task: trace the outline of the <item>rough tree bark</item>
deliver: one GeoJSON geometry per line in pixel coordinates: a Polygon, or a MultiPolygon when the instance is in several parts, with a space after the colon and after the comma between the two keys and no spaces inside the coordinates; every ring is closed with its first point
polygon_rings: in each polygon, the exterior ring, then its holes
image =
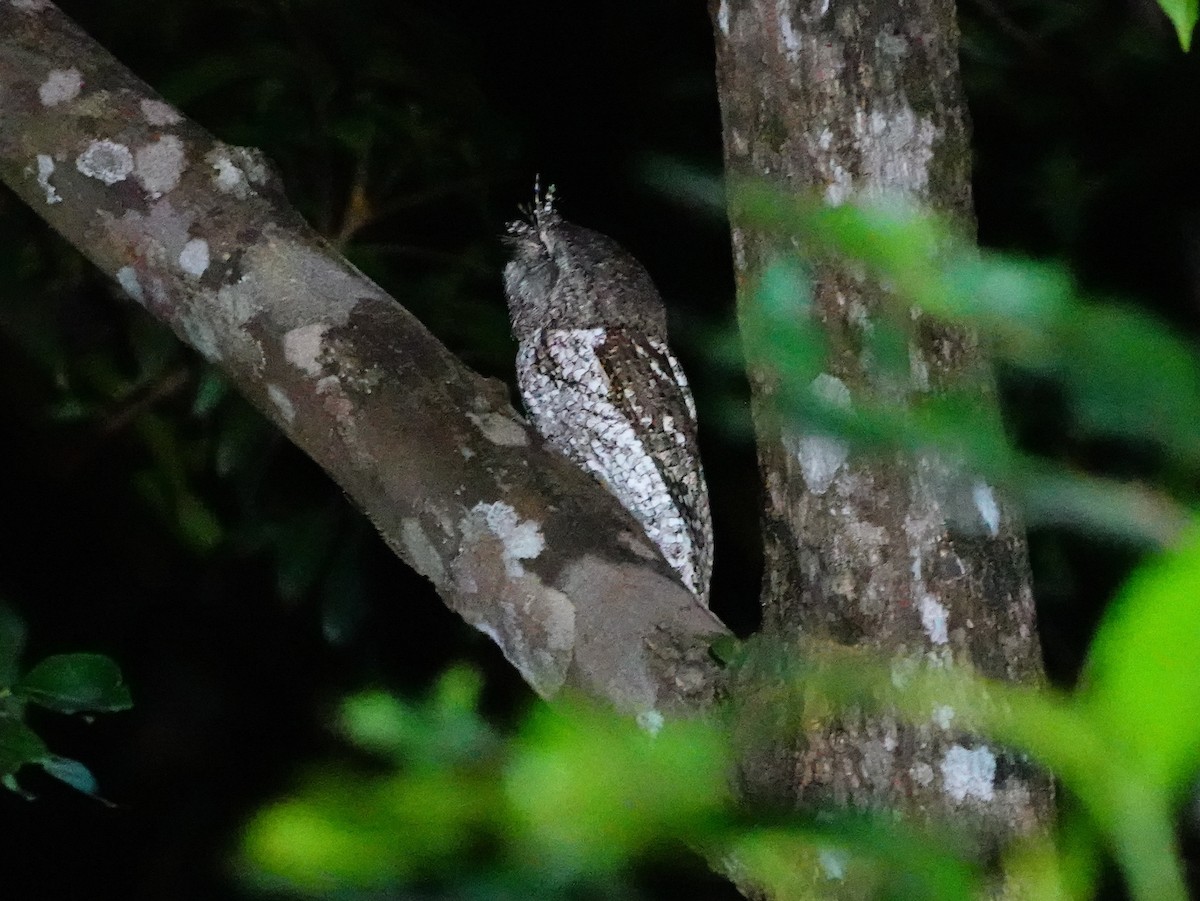
{"type": "Polygon", "coordinates": [[[717,675],[707,644],[726,629],[681,584],[633,519],[590,478],[542,446],[509,404],[506,389],[469,371],[397,303],[342,258],[290,209],[258,153],[223,144],[183,117],[79,30],[49,0],[0,0],[0,178],[132,297],[223,370],[240,391],[337,481],[403,559],[431,580],[447,604],[496,641],[528,682],[546,697],[570,687],[655,721],[661,712],[710,704],[717,675]]]}
{"type": "MultiPolygon", "coordinates": [[[[1042,675],[1023,529],[1011,508],[987,485],[936,454],[885,458],[855,454],[839,441],[779,426],[771,380],[751,373],[764,495],[765,574],[762,599],[766,632],[785,637],[818,636],[876,651],[893,660],[898,677],[908,669],[968,665],[993,678],[1036,682],[1042,675]]],[[[958,35],[952,0],[711,0],[728,179],[766,181],[787,196],[822,196],[827,204],[897,194],[950,216],[966,229],[972,228],[968,130],[958,71],[958,35]]],[[[954,711],[946,706],[927,723],[909,726],[892,717],[842,716],[813,725],[792,742],[756,755],[743,774],[751,795],[810,807],[833,803],[945,819],[973,830],[989,851],[1048,825],[1053,800],[1050,782],[1014,755],[955,729],[954,711]]],[[[813,309],[835,350],[812,389],[845,405],[874,384],[863,341],[886,297],[882,289],[846,266],[820,262],[813,274],[813,309]]],[[[911,380],[902,396],[973,386],[981,404],[994,405],[988,370],[972,337],[946,328],[913,311],[909,344],[911,380]]],[[[795,236],[767,232],[742,219],[734,203],[730,219],[740,307],[771,260],[800,246],[795,236]]]]}

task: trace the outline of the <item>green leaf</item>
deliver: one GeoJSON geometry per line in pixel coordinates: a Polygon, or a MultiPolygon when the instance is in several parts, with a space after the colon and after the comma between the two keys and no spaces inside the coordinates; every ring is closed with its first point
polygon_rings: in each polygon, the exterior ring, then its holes
{"type": "Polygon", "coordinates": [[[176,497],[176,515],[179,535],[191,550],[202,553],[212,550],[223,540],[224,532],[218,517],[198,495],[188,490],[181,490],[176,497]]]}
{"type": "Polygon", "coordinates": [[[710,723],[676,720],[665,722],[655,710],[639,716],[643,729],[608,712],[584,706],[557,709],[539,708],[527,724],[504,777],[507,796],[512,807],[514,835],[528,844],[527,855],[544,862],[550,871],[578,874],[610,872],[666,839],[700,840],[713,828],[728,800],[727,761],[722,737],[710,723]]]}
{"type": "Polygon", "coordinates": [[[192,413],[199,418],[204,418],[210,415],[216,408],[229,394],[229,385],[214,367],[205,367],[202,371],[196,389],[192,407],[192,413]]]}
{"type": "Polygon", "coordinates": [[[39,764],[45,772],[85,794],[97,797],[98,785],[91,771],[82,763],[72,759],[51,755],[39,761],[39,764]]]}
{"type": "Polygon", "coordinates": [[[0,718],[0,776],[14,775],[22,765],[29,763],[37,763],[49,756],[48,750],[40,737],[21,721],[8,718],[0,718]]]}
{"type": "Polygon", "coordinates": [[[720,635],[710,645],[710,653],[717,661],[726,666],[738,661],[744,653],[743,645],[737,638],[731,635],[720,635]]]}
{"type": "Polygon", "coordinates": [[[28,801],[34,800],[35,796],[31,793],[23,789],[16,780],[13,774],[10,773],[0,776],[0,784],[6,789],[28,801]]]}
{"type": "Polygon", "coordinates": [[[1186,53],[1190,48],[1191,38],[1198,15],[1199,0],[1158,0],[1160,6],[1174,26],[1182,48],[1186,53]]]}
{"type": "Polygon", "coordinates": [[[116,805],[98,795],[99,787],[98,782],[87,766],[76,760],[55,755],[50,755],[38,763],[47,774],[57,779],[107,806],[112,807],[116,805]]]}
{"type": "Polygon", "coordinates": [[[1071,319],[1071,326],[1062,330],[1059,349],[1064,387],[1069,393],[1074,416],[1090,433],[1160,441],[1163,446],[1194,460],[1200,456],[1200,444],[1193,424],[1200,418],[1200,372],[1194,347],[1173,334],[1166,326],[1143,313],[1117,306],[1080,305],[1071,319]]]}
{"type": "Polygon", "coordinates": [[[443,674],[428,698],[419,703],[408,703],[382,692],[366,692],[352,697],[343,705],[340,724],[343,732],[355,743],[366,750],[417,765],[425,765],[437,768],[459,763],[478,765],[488,760],[497,743],[493,730],[477,711],[482,685],[481,675],[471,669],[457,665],[443,674]]]}
{"type": "Polygon", "coordinates": [[[95,415],[96,409],[95,405],[87,402],[80,398],[70,397],[53,404],[47,409],[47,414],[50,420],[57,423],[81,422],[95,415]]]}
{"type": "Polygon", "coordinates": [[[18,682],[15,693],[31,702],[61,713],[94,712],[110,712],[128,709],[132,704],[129,692],[116,663],[109,658],[98,654],[79,653],[50,656],[43,660],[18,682]]]}
{"type": "Polygon", "coordinates": [[[493,828],[492,817],[500,807],[493,780],[468,776],[454,769],[421,771],[372,779],[347,776],[320,779],[307,786],[303,794],[264,808],[249,823],[243,838],[244,853],[256,876],[268,884],[282,882],[305,893],[335,897],[358,890],[376,891],[432,874],[454,872],[485,829],[493,828]]]}
{"type": "Polygon", "coordinates": [[[1091,648],[1086,688],[1081,697],[1092,717],[1149,783],[1164,790],[1184,791],[1200,767],[1200,684],[1200,620],[1200,530],[1196,528],[1178,548],[1140,567],[1126,584],[1106,615],[1091,648]]]}

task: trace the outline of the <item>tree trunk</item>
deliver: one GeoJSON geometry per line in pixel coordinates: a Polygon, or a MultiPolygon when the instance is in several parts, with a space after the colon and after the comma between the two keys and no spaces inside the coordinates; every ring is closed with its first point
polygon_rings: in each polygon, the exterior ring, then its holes
{"type": "MultiPolygon", "coordinates": [[[[986,484],[935,453],[908,456],[856,454],[839,441],[777,424],[775,389],[760,373],[750,373],[764,492],[765,573],[762,598],[766,632],[783,637],[816,636],[873,650],[903,668],[969,666],[986,675],[1014,681],[1038,681],[1042,674],[1023,530],[1015,512],[986,484]]],[[[958,70],[958,34],[952,0],[712,0],[728,180],[764,180],[786,196],[821,196],[829,205],[892,194],[926,206],[972,228],[968,129],[958,70]]],[[[992,850],[1048,824],[1053,802],[1050,780],[1014,754],[956,730],[953,710],[946,706],[925,723],[907,724],[891,716],[842,715],[807,728],[784,747],[753,755],[743,774],[751,796],[810,808],[829,804],[902,812],[923,820],[943,819],[971,829],[983,848],[992,850]]],[[[830,339],[831,357],[813,389],[853,405],[856,393],[875,387],[863,340],[887,299],[883,290],[847,266],[822,262],[813,269],[813,310],[830,339]]],[[[946,328],[914,311],[908,339],[911,379],[899,399],[950,388],[974,390],[981,404],[995,406],[990,375],[972,336],[946,328]]],[[[767,264],[798,246],[792,237],[758,229],[730,210],[739,304],[742,310],[767,264]]]]}

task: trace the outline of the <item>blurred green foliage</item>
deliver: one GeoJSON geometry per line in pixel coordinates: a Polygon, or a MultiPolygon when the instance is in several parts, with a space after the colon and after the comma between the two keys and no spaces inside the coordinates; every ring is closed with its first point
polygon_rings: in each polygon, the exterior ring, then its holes
{"type": "MultiPolygon", "coordinates": [[[[745,727],[746,718],[640,722],[576,702],[538,708],[511,736],[501,736],[477,713],[476,677],[462,669],[449,671],[427,699],[409,703],[378,693],[353,697],[342,707],[341,732],[374,763],[321,771],[259,814],[245,832],[243,867],[254,882],[319,897],[371,897],[420,885],[438,897],[572,897],[590,887],[612,898],[617,875],[642,860],[692,847],[743,884],[763,886],[777,899],[821,898],[821,878],[853,887],[854,897],[967,899],[986,897],[993,879],[948,824],[933,833],[899,822],[830,811],[782,817],[738,809],[729,794],[729,722],[745,727]]],[[[1086,680],[1074,694],[986,680],[962,669],[920,668],[898,678],[891,664],[854,650],[810,641],[786,645],[753,639],[734,653],[731,667],[769,665],[791,689],[764,718],[786,724],[786,705],[858,710],[890,709],[921,723],[950,706],[957,730],[989,755],[1003,747],[1024,753],[1055,774],[1079,807],[1065,815],[1057,835],[1033,837],[1010,849],[1001,867],[1034,899],[1088,899],[1098,891],[1099,860],[1111,853],[1138,901],[1184,901],[1186,895],[1173,825],[1200,768],[1200,735],[1196,730],[1200,664],[1193,650],[1200,638],[1200,530],[1193,530],[1179,547],[1144,565],[1132,578],[1098,631],[1086,680]]]]}
{"type": "Polygon", "coordinates": [[[1195,0],[1158,0],[1159,5],[1171,21],[1176,30],[1183,51],[1189,50],[1192,36],[1200,9],[1200,4],[1195,0]]]}
{"type": "Polygon", "coordinates": [[[539,707],[512,736],[502,736],[479,714],[479,675],[461,667],[445,673],[427,698],[411,704],[377,692],[352,697],[341,707],[340,728],[347,740],[370,755],[352,770],[326,770],[309,779],[295,796],[267,808],[248,826],[244,853],[257,881],[319,895],[423,884],[466,895],[552,897],[588,886],[606,886],[634,859],[712,835],[726,802],[724,749],[715,730],[703,723],[673,723],[653,738],[629,721],[581,704],[554,709],[539,707]]]}
{"type": "Polygon", "coordinates": [[[692,850],[759,884],[775,886],[779,898],[809,897],[796,881],[796,859],[815,856],[829,869],[845,868],[859,884],[932,898],[958,899],[980,882],[980,872],[946,834],[934,840],[874,818],[829,811],[816,818],[767,818],[759,824],[735,807],[728,788],[729,758],[725,731],[713,721],[634,722],[580,701],[539,708],[510,735],[497,734],[480,715],[470,687],[477,677],[466,669],[448,671],[427,698],[410,703],[377,693],[349,698],[341,713],[343,735],[382,766],[321,771],[305,780],[290,797],[264,809],[249,826],[242,845],[247,878],[265,888],[286,888],[316,897],[370,897],[399,895],[416,886],[433,897],[541,898],[635,896],[625,877],[635,864],[692,850]]]}

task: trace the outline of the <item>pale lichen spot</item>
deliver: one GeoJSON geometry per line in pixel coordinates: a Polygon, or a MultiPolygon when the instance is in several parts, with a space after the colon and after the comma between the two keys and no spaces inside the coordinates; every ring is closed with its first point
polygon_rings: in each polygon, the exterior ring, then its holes
{"type": "Polygon", "coordinates": [[[849,389],[842,380],[828,373],[821,373],[810,383],[809,390],[816,397],[832,407],[847,409],[851,406],[851,397],[849,389]]]}
{"type": "Polygon", "coordinates": [[[717,21],[721,34],[728,38],[730,34],[730,15],[729,0],[721,0],[718,9],[717,21]]]}
{"type": "Polygon", "coordinates": [[[436,548],[429,539],[419,521],[414,518],[405,518],[401,525],[401,541],[409,564],[415,569],[438,586],[445,584],[447,577],[441,557],[436,548]]]}
{"type": "Polygon", "coordinates": [[[861,155],[863,179],[868,193],[881,195],[899,192],[923,196],[928,188],[930,164],[934,154],[933,146],[942,133],[928,116],[918,116],[908,105],[893,109],[874,109],[868,114],[859,113],[851,122],[861,155]]]}
{"type": "Polygon", "coordinates": [[[837,163],[832,163],[829,172],[829,180],[825,190],[825,200],[827,205],[836,207],[845,203],[850,197],[853,187],[853,181],[850,172],[843,166],[837,163]]]}
{"type": "Polygon", "coordinates": [[[930,594],[925,594],[919,599],[919,609],[922,625],[931,642],[938,645],[945,645],[948,641],[948,610],[930,594]]]}
{"type": "Polygon", "coordinates": [[[468,418],[490,442],[496,445],[512,447],[527,446],[530,440],[526,431],[520,424],[510,417],[494,411],[481,414],[467,413],[468,418]]]}
{"type": "Polygon", "coordinates": [[[194,237],[185,244],[179,255],[178,261],[181,268],[188,275],[198,278],[202,276],[209,266],[210,259],[208,242],[203,239],[194,237]]]}
{"type": "Polygon", "coordinates": [[[39,86],[38,93],[41,104],[45,107],[51,107],[75,99],[82,89],[83,83],[82,75],[78,69],[73,67],[68,69],[56,69],[49,72],[44,82],[39,86]]]}
{"type": "Polygon", "coordinates": [[[918,350],[914,346],[910,351],[910,374],[914,388],[920,391],[928,391],[930,387],[930,380],[929,365],[918,350]]]}
{"type": "Polygon", "coordinates": [[[916,784],[923,787],[928,786],[934,780],[935,774],[932,767],[928,763],[920,762],[915,764],[910,768],[909,773],[916,784]]]}
{"type": "Polygon", "coordinates": [[[241,198],[245,197],[250,189],[242,172],[232,161],[222,155],[215,158],[210,153],[208,160],[216,172],[214,179],[215,183],[219,190],[226,193],[232,193],[241,198]]]}
{"type": "Polygon", "coordinates": [[[295,408],[292,402],[284,390],[276,384],[268,384],[266,390],[269,398],[278,411],[283,420],[289,424],[293,422],[295,417],[295,408]]]}
{"type": "Polygon", "coordinates": [[[920,667],[920,662],[912,657],[904,656],[894,660],[890,668],[890,680],[893,686],[898,689],[903,689],[910,685],[917,674],[920,667]]]}
{"type": "Polygon", "coordinates": [[[247,277],[243,277],[235,284],[223,284],[218,290],[217,298],[219,306],[228,311],[234,324],[238,327],[244,327],[258,312],[255,301],[255,292],[258,286],[247,277]]]}
{"type": "Polygon", "coordinates": [[[126,179],[134,171],[134,161],[132,152],[125,145],[109,140],[92,140],[87,149],[76,158],[76,169],[85,176],[97,179],[108,185],[113,185],[126,179]]]}
{"type": "Polygon", "coordinates": [[[254,192],[253,185],[265,184],[269,176],[268,168],[261,155],[247,148],[219,143],[205,155],[205,160],[215,169],[214,182],[217,188],[224,193],[230,193],[242,200],[254,192]]]}
{"type": "Polygon", "coordinates": [[[283,344],[285,358],[288,363],[311,376],[320,376],[324,370],[321,359],[325,349],[324,336],[329,327],[327,323],[310,323],[290,330],[284,335],[283,344]]]}
{"type": "Polygon", "coordinates": [[[49,0],[11,0],[11,5],[18,10],[24,12],[37,12],[49,8],[50,4],[49,0]]]}
{"type": "Polygon", "coordinates": [[[665,723],[663,715],[657,710],[652,709],[639,712],[636,717],[636,722],[641,729],[653,736],[658,735],[665,723]]]}
{"type": "Polygon", "coordinates": [[[476,621],[471,624],[481,633],[493,641],[503,651],[505,647],[505,643],[499,631],[486,621],[476,621]]]}
{"type": "Polygon", "coordinates": [[[46,154],[37,154],[37,183],[44,191],[47,204],[53,204],[62,202],[62,198],[54,187],[49,181],[50,176],[54,173],[56,167],[52,157],[46,154]]]}
{"type": "Polygon", "coordinates": [[[733,246],[735,264],[739,270],[745,269],[747,264],[746,237],[744,231],[736,226],[731,229],[731,242],[733,246]]]}
{"type": "Polygon", "coordinates": [[[841,881],[845,879],[849,859],[849,855],[841,849],[821,848],[818,852],[818,860],[826,879],[834,881],[841,881]]]}
{"type": "Polygon", "coordinates": [[[117,281],[123,289],[131,298],[140,303],[144,303],[144,292],[140,283],[135,269],[131,266],[124,266],[117,271],[116,276],[117,281]]]}
{"type": "Polygon", "coordinates": [[[948,705],[940,705],[934,708],[932,715],[932,721],[940,728],[947,731],[951,726],[956,714],[954,708],[948,705]]]}
{"type": "Polygon", "coordinates": [[[182,319],[181,327],[189,344],[199,352],[210,362],[218,362],[221,358],[217,334],[210,324],[193,316],[187,316],[182,319]]]}
{"type": "Polygon", "coordinates": [[[985,482],[981,481],[975,483],[972,489],[972,497],[981,519],[991,535],[996,537],[999,533],[1000,519],[1000,510],[992,488],[985,482]]]}
{"type": "Polygon", "coordinates": [[[174,189],[187,165],[183,142],[176,135],[164,135],[157,140],[137,149],[134,156],[136,177],[143,187],[154,199],[174,189]]]}
{"type": "Polygon", "coordinates": [[[165,102],[155,99],[147,98],[140,101],[140,108],[144,117],[149,124],[160,126],[167,126],[176,124],[182,121],[182,117],[175,109],[165,102]]]}
{"type": "Polygon", "coordinates": [[[954,801],[959,802],[972,798],[987,802],[993,800],[996,765],[995,756],[986,745],[971,749],[955,743],[945,752],[939,766],[942,776],[944,792],[954,801]]]}
{"type": "Polygon", "coordinates": [[[229,193],[240,199],[248,197],[254,191],[244,170],[227,153],[228,148],[220,144],[216,149],[209,152],[204,159],[215,169],[214,182],[217,189],[224,193],[229,193]]]}
{"type": "Polygon", "coordinates": [[[736,156],[740,156],[750,152],[750,145],[745,135],[735,127],[731,126],[729,129],[729,138],[733,147],[736,156]]]}
{"type": "Polygon", "coordinates": [[[870,739],[862,742],[861,772],[866,781],[877,788],[883,789],[891,782],[893,775],[894,760],[893,747],[889,748],[886,740],[870,739]]]}
{"type": "Polygon", "coordinates": [[[479,503],[471,510],[472,514],[481,515],[489,531],[502,542],[502,557],[506,573],[510,577],[515,578],[526,574],[522,561],[536,559],[544,548],[545,543],[538,523],[532,520],[521,521],[514,507],[499,500],[493,503],[479,503]]]}
{"type": "MultiPolygon", "coordinates": [[[[806,435],[788,437],[785,442],[796,458],[806,485],[810,492],[822,496],[828,489],[849,455],[849,447],[843,440],[824,435],[806,435]]],[[[848,408],[851,403],[850,392],[843,381],[827,373],[821,373],[810,385],[810,391],[818,398],[833,407],[848,408]]]]}
{"type": "Polygon", "coordinates": [[[889,27],[879,33],[876,38],[875,45],[881,54],[899,59],[903,58],[908,55],[910,49],[908,40],[905,36],[889,27]]]}
{"type": "Polygon", "coordinates": [[[575,639],[575,609],[567,595],[541,582],[537,574],[526,572],[522,562],[537,557],[545,545],[536,521],[521,521],[515,510],[505,502],[476,504],[458,521],[459,551],[451,564],[449,576],[457,589],[455,608],[467,622],[495,640],[505,656],[540,694],[549,698],[562,687],[571,663],[575,639]]]}
{"type": "Polygon", "coordinates": [[[785,52],[790,62],[797,62],[800,54],[800,36],[793,23],[792,17],[795,4],[790,0],[776,0],[776,12],[779,23],[779,32],[785,52]]]}

